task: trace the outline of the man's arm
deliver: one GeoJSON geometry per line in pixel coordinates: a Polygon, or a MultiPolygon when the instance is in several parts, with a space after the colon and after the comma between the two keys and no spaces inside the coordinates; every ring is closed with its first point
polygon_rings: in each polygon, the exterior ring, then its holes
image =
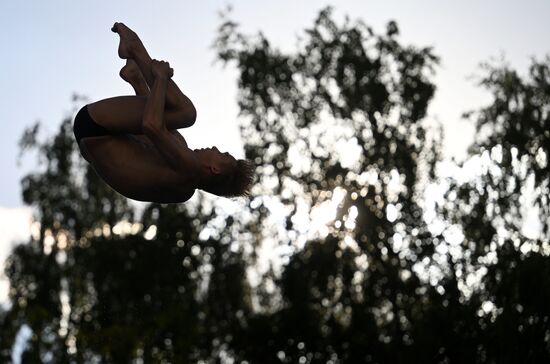
{"type": "Polygon", "coordinates": [[[164,112],[166,91],[168,80],[172,73],[167,62],[163,62],[153,61],[152,67],[155,78],[151,92],[147,100],[144,112],[142,126],[144,134],[151,140],[162,156],[171,167],[177,171],[185,172],[184,175],[190,178],[196,175],[195,171],[198,166],[198,162],[195,157],[193,152],[183,143],[172,135],[172,134],[166,127],[164,119],[164,112]]]}

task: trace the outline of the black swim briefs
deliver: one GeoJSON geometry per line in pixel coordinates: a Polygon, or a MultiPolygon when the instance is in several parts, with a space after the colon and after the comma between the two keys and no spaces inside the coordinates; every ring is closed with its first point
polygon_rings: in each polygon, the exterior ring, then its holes
{"type": "Polygon", "coordinates": [[[78,111],[78,112],[75,118],[73,126],[73,131],[78,145],[82,138],[100,136],[111,135],[112,133],[102,126],[96,123],[89,114],[87,104],[78,111]]]}

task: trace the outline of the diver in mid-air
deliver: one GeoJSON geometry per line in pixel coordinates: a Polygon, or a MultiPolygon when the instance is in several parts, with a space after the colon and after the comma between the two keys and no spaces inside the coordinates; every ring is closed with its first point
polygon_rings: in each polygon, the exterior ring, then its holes
{"type": "Polygon", "coordinates": [[[119,96],[102,100],[83,106],[74,119],[74,134],[82,155],[88,161],[107,184],[126,197],[137,200],[164,203],[186,202],[198,188],[222,197],[248,196],[253,178],[253,164],[249,161],[236,159],[228,153],[222,153],[216,147],[191,150],[177,129],[193,126],[196,118],[196,111],[191,101],[181,91],[172,79],[173,71],[168,62],[152,60],[137,34],[122,23],[115,23],[111,30],[120,35],[119,57],[128,60],[119,75],[135,89],[136,96],[119,96]]]}

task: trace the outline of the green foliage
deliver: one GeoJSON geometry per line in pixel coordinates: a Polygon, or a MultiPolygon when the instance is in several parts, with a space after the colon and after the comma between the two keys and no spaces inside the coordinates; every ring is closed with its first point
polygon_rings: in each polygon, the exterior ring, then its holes
{"type": "Polygon", "coordinates": [[[29,128],[22,139],[21,149],[36,150],[43,161],[41,170],[25,177],[22,182],[25,202],[35,207],[37,230],[29,243],[17,247],[6,262],[6,273],[11,283],[10,296],[12,307],[0,317],[0,361],[9,362],[17,331],[25,324],[34,332],[23,356],[24,362],[94,362],[119,363],[140,359],[149,362],[195,362],[201,358],[215,357],[232,341],[231,334],[237,333],[242,324],[240,318],[247,316],[250,309],[244,262],[239,251],[230,251],[231,239],[226,243],[211,240],[199,241],[198,235],[214,215],[199,204],[200,210],[189,205],[165,206],[154,204],[147,206],[140,221],[136,221],[129,201],[108,187],[80,157],[72,134],[71,119],[67,118],[54,138],[39,142],[37,125],[29,128]],[[153,240],[147,240],[144,234],[152,225],[157,229],[153,240]],[[203,285],[207,279],[211,285],[203,285]]]}
{"type": "Polygon", "coordinates": [[[479,325],[490,339],[483,346],[486,361],[507,362],[544,362],[550,360],[550,277],[548,273],[550,248],[549,241],[550,206],[548,201],[550,176],[548,161],[550,150],[550,57],[542,61],[533,60],[527,75],[523,78],[506,64],[488,64],[484,65],[485,75],[479,82],[491,93],[493,99],[489,105],[465,116],[474,120],[478,130],[476,141],[471,147],[472,159],[460,166],[464,171],[474,167],[479,171],[472,179],[465,182],[454,179],[448,179],[449,188],[440,210],[449,222],[460,226],[464,237],[459,245],[464,254],[454,259],[454,270],[462,277],[481,272],[485,274],[475,294],[481,302],[490,303],[488,312],[482,316],[479,325]]]}
{"type": "Polygon", "coordinates": [[[25,202],[36,208],[39,229],[28,244],[18,246],[7,261],[6,272],[11,284],[11,309],[0,314],[0,359],[9,361],[16,334],[23,324],[34,332],[23,358],[28,362],[321,363],[538,363],[550,361],[550,267],[548,183],[550,61],[534,62],[526,79],[505,65],[488,66],[481,83],[495,96],[492,104],[468,115],[478,124],[478,136],[464,171],[477,164],[480,172],[470,180],[437,177],[436,167],[441,155],[441,131],[426,120],[426,111],[435,89],[432,79],[438,60],[431,49],[402,45],[396,23],[391,21],[382,35],[360,22],[335,22],[329,8],[322,10],[311,28],[307,29],[295,52],[284,53],[273,47],[262,33],[254,37],[241,34],[236,23],[224,17],[215,44],[219,59],[238,68],[240,123],[246,156],[257,164],[258,182],[242,210],[229,217],[204,196],[186,205],[148,205],[138,220],[126,200],[107,187],[77,153],[68,118],[53,139],[38,142],[39,127],[30,127],[21,140],[21,150],[38,150],[42,168],[22,181],[25,202]],[[448,187],[444,197],[438,199],[438,226],[426,224],[425,187],[435,183],[448,187]],[[526,210],[534,205],[541,224],[538,237],[525,236],[526,210]],[[261,269],[262,246],[273,243],[277,246],[269,269],[261,269]],[[252,285],[247,277],[261,278],[259,285],[252,285]],[[327,220],[318,225],[315,215],[327,220]]]}
{"type": "MultiPolygon", "coordinates": [[[[282,295],[279,311],[271,319],[273,334],[263,340],[274,343],[269,354],[263,350],[255,359],[297,363],[301,357],[314,362],[340,361],[349,362],[403,362],[409,357],[412,344],[416,341],[412,329],[422,317],[423,306],[435,305],[441,299],[433,286],[421,283],[413,272],[418,261],[431,258],[438,239],[430,233],[423,218],[420,197],[423,182],[419,175],[430,175],[440,154],[437,133],[427,128],[423,118],[435,88],[430,78],[438,59],[429,49],[400,45],[396,23],[390,23],[386,34],[378,35],[362,23],[338,25],[332,18],[330,9],[325,9],[307,32],[295,54],[284,54],[273,48],[261,33],[257,38],[245,38],[231,20],[222,25],[217,43],[220,59],[235,63],[240,72],[238,100],[242,116],[241,130],[244,137],[246,157],[257,162],[260,182],[255,192],[258,197],[250,203],[257,212],[257,225],[264,225],[269,216],[269,205],[281,204],[288,213],[284,229],[277,237],[281,243],[313,237],[302,250],[291,256],[280,278],[275,278],[282,295]],[[326,231],[316,234],[298,221],[301,208],[312,214],[316,207],[340,197],[335,218],[326,231]],[[358,159],[346,165],[342,161],[351,151],[358,159]],[[397,238],[404,248],[397,248],[397,238]],[[343,151],[341,145],[352,146],[343,151]]],[[[264,232],[259,232],[257,240],[262,241],[264,232]]]]}

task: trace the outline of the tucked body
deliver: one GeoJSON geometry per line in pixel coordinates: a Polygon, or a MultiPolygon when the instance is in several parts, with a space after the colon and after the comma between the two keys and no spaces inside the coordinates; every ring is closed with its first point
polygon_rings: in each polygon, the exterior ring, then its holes
{"type": "Polygon", "coordinates": [[[75,117],[74,132],[83,157],[92,165],[100,177],[109,185],[124,196],[137,200],[166,203],[187,201],[197,188],[225,197],[248,195],[252,179],[252,165],[249,161],[236,159],[228,153],[222,153],[215,147],[191,150],[177,129],[195,125],[196,111],[191,101],[181,91],[172,79],[173,71],[168,62],[152,60],[137,35],[122,23],[115,23],[112,30],[120,35],[119,56],[128,60],[120,75],[123,79],[130,83],[136,92],[136,96],[122,96],[105,99],[84,106],[75,117]]]}

